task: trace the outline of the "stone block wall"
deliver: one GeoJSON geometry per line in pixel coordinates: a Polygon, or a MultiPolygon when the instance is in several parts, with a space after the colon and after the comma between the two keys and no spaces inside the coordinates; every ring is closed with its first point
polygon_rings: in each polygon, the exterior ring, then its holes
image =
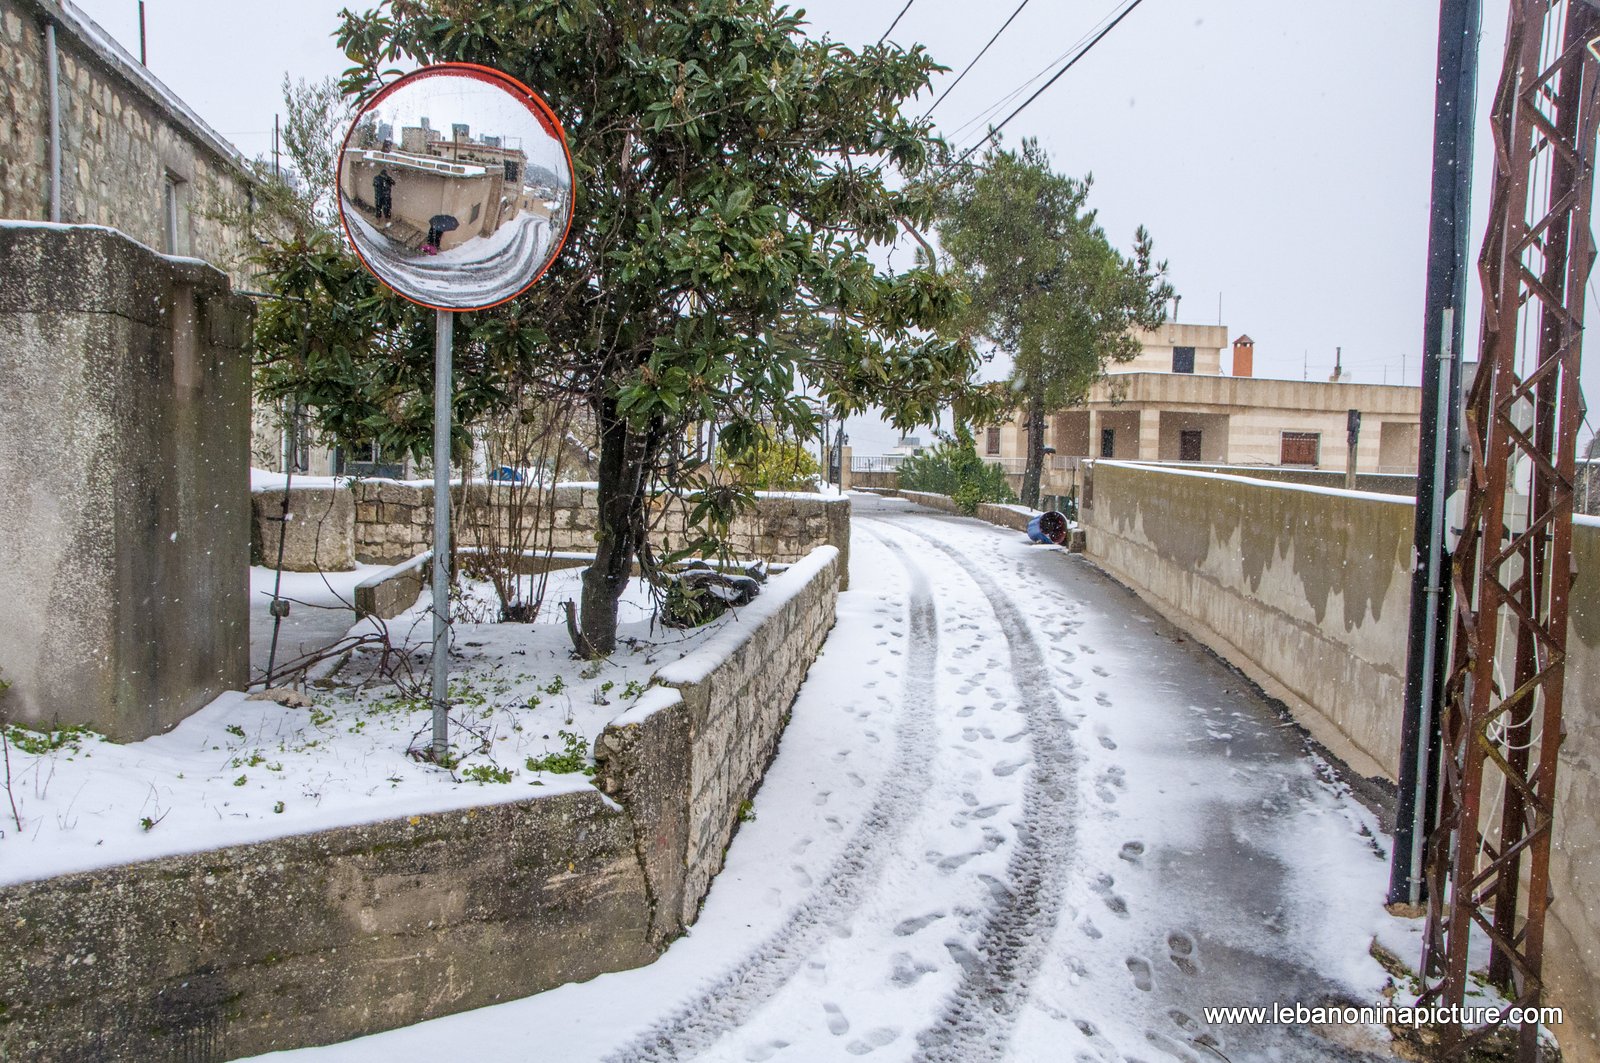
{"type": "Polygon", "coordinates": [[[283,567],[290,571],[345,571],[355,567],[354,542],[354,505],[352,493],[344,489],[320,487],[290,490],[286,521],[283,490],[257,490],[251,494],[251,564],[271,567],[277,564],[279,557],[279,539],[281,534],[283,567]]]}
{"type": "Polygon", "coordinates": [[[693,922],[737,826],[741,804],[751,797],[775,751],[794,697],[834,621],[843,560],[834,549],[823,546],[794,567],[783,578],[804,581],[799,591],[778,601],[764,595],[742,611],[738,623],[727,628],[696,653],[662,669],[656,679],[669,690],[608,726],[597,743],[598,785],[640,816],[641,851],[656,902],[651,932],[668,939],[693,922]]]}
{"type": "Polygon", "coordinates": [[[241,156],[107,38],[93,32],[82,14],[47,0],[0,0],[0,97],[7,105],[0,109],[0,218],[49,220],[49,115],[45,24],[56,23],[61,124],[62,222],[111,226],[155,250],[205,259],[228,273],[240,285],[251,273],[245,259],[254,249],[247,237],[246,221],[256,207],[254,183],[241,156]],[[169,246],[165,210],[165,184],[172,178],[179,208],[176,246],[169,246]]]}
{"type": "MultiPolygon", "coordinates": [[[[1318,740],[1362,773],[1394,781],[1397,774],[1408,631],[1413,505],[1408,499],[1331,493],[1238,478],[1096,462],[1082,508],[1088,557],[1281,699],[1318,740]]],[[[1546,925],[1546,1003],[1564,1008],[1565,1022],[1554,1028],[1568,1063],[1600,1063],[1600,923],[1593,894],[1600,880],[1600,521],[1579,517],[1573,530],[1577,579],[1572,589],[1564,704],[1566,734],[1557,769],[1557,804],[1550,867],[1555,898],[1546,925]]]]}
{"type": "MultiPolygon", "coordinates": [[[[593,553],[597,523],[597,491],[592,483],[559,484],[548,491],[513,489],[477,484],[455,489],[453,531],[459,546],[479,546],[489,529],[507,527],[511,506],[522,506],[521,522],[540,525],[527,536],[529,549],[593,553]]],[[[844,556],[841,571],[847,571],[850,521],[848,499],[817,495],[766,493],[759,495],[755,507],[740,514],[730,530],[731,547],[739,557],[759,557],[775,563],[795,563],[819,545],[832,545],[844,556]]],[[[432,485],[368,479],[352,484],[354,502],[353,555],[363,563],[398,564],[432,547],[432,485]]],[[[670,550],[684,543],[689,506],[676,496],[662,494],[653,498],[654,542],[670,550]]]]}
{"type": "Polygon", "coordinates": [[[247,678],[249,513],[245,492],[249,406],[249,303],[231,294],[224,275],[195,261],[165,258],[113,231],[92,227],[0,226],[0,381],[4,381],[5,409],[0,422],[0,601],[0,672],[13,686],[0,705],[0,715],[25,725],[82,724],[124,741],[159,733],[247,678]]]}

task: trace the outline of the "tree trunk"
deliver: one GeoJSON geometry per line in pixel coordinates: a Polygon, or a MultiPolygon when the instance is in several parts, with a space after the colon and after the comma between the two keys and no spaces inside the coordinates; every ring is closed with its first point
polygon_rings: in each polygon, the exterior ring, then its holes
{"type": "Polygon", "coordinates": [[[1044,456],[1044,441],[1045,413],[1042,402],[1037,398],[1030,398],[1026,421],[1027,453],[1021,495],[1022,504],[1033,509],[1038,509],[1044,456]]]}
{"type": "Polygon", "coordinates": [[[582,579],[580,639],[576,648],[580,655],[591,659],[609,655],[615,649],[618,620],[618,602],[629,580],[644,520],[647,448],[644,441],[630,431],[624,418],[618,415],[614,400],[603,399],[596,414],[600,436],[596,560],[585,572],[582,579]]]}

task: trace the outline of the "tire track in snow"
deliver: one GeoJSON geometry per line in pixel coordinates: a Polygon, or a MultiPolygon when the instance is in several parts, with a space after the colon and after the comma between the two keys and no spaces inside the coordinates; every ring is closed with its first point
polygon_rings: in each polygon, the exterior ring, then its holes
{"type": "Polygon", "coordinates": [[[794,977],[807,956],[816,950],[838,925],[848,922],[894,848],[895,838],[915,816],[932,784],[931,767],[936,745],[935,708],[938,641],[937,611],[927,574],[898,543],[872,535],[895,554],[910,576],[904,703],[896,725],[896,754],[859,826],[816,887],[756,950],[625,1046],[605,1056],[605,1063],[649,1063],[690,1058],[745,1023],[751,1015],[794,977]]]}
{"type": "Polygon", "coordinates": [[[1024,805],[1016,845],[1007,866],[1007,890],[987,918],[973,956],[935,1025],[919,1034],[916,1060],[937,1063],[1003,1059],[1012,1031],[1046,955],[1059,918],[1068,870],[1076,843],[1077,779],[1080,756],[1069,736],[1071,728],[1060,711],[1048,662],[1021,611],[999,584],[960,551],[900,524],[901,528],[949,556],[976,583],[989,602],[1008,645],[1012,674],[1029,727],[1033,761],[1024,785],[1024,805]]]}

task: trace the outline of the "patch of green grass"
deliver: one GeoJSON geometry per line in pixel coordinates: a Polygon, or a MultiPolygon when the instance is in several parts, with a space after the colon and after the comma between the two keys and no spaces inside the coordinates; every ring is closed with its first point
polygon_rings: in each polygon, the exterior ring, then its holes
{"type": "Polygon", "coordinates": [[[737,812],[737,817],[740,822],[750,822],[756,820],[756,814],[753,808],[753,802],[750,798],[741,802],[737,812]]]}
{"type": "Polygon", "coordinates": [[[40,755],[63,750],[73,754],[79,751],[83,737],[91,733],[88,728],[80,726],[69,726],[49,731],[34,731],[18,725],[11,725],[5,728],[6,738],[13,747],[24,753],[40,755]]]}
{"type": "Polygon", "coordinates": [[[509,768],[504,768],[494,764],[478,764],[462,769],[461,774],[464,779],[482,784],[493,783],[503,784],[511,781],[514,772],[509,768]]]}
{"type": "Polygon", "coordinates": [[[592,777],[596,768],[589,761],[588,740],[572,732],[562,730],[557,733],[563,741],[563,749],[538,758],[530,757],[526,759],[526,769],[531,772],[547,772],[559,774],[581,773],[592,777]]]}

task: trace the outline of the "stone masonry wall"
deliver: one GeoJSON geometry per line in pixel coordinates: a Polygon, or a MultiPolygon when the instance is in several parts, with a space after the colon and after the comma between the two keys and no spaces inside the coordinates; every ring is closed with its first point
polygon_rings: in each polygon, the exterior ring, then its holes
{"type": "Polygon", "coordinates": [[[821,547],[785,573],[785,580],[804,580],[804,589],[780,602],[761,597],[740,614],[740,618],[694,654],[659,671],[657,681],[669,689],[608,726],[596,744],[597,784],[640,817],[641,853],[654,900],[652,935],[665,941],[693,922],[737,826],[741,804],[752,796],[773,754],[804,675],[833,625],[843,559],[830,547],[821,547]]]}
{"type": "Polygon", "coordinates": [[[663,671],[652,688],[596,741],[597,784],[529,799],[381,822],[0,887],[0,1060],[72,1061],[110,1059],[202,1063],[347,1039],[483,1006],[649,962],[694,919],[740,816],[773,754],[793,699],[833,621],[840,569],[838,552],[825,546],[789,570],[692,656],[663,671]]]}
{"type": "MultiPolygon", "coordinates": [[[[454,520],[454,534],[460,546],[477,546],[485,536],[476,530],[505,525],[510,504],[523,504],[523,521],[553,521],[551,528],[530,534],[529,548],[562,552],[593,552],[595,544],[597,498],[594,484],[559,484],[549,492],[472,485],[452,501],[462,507],[454,520]]],[[[737,517],[731,530],[732,548],[739,557],[760,557],[775,563],[795,563],[819,545],[832,545],[842,554],[841,572],[848,564],[850,516],[848,499],[814,495],[766,493],[758,495],[756,506],[737,517]]],[[[432,547],[432,485],[368,479],[351,485],[354,498],[353,554],[363,563],[398,564],[432,547]]],[[[659,495],[654,503],[659,510],[653,541],[670,549],[682,544],[688,507],[675,497],[659,495]]]]}
{"type": "Polygon", "coordinates": [[[155,250],[201,258],[226,271],[238,285],[249,279],[246,257],[252,250],[242,221],[254,207],[252,184],[240,155],[191,115],[182,114],[149,74],[104,41],[80,33],[76,19],[48,0],[0,0],[0,123],[0,218],[49,220],[48,132],[49,119],[45,21],[56,21],[62,142],[62,222],[110,226],[155,250]],[[175,177],[180,210],[177,246],[168,246],[164,213],[164,186],[167,176],[175,177]]]}

